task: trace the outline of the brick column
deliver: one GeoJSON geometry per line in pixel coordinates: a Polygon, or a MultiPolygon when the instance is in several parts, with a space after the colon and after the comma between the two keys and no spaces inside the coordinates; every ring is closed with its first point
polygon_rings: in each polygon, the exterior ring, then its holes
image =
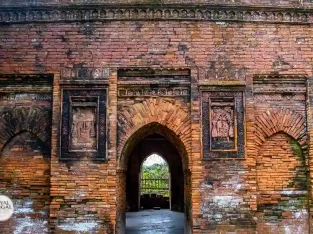
{"type": "Polygon", "coordinates": [[[58,214],[61,202],[59,193],[60,193],[58,186],[56,185],[58,181],[58,173],[57,173],[59,165],[58,148],[59,124],[61,119],[60,110],[61,97],[60,92],[60,83],[59,85],[60,77],[60,73],[55,73],[54,76],[53,95],[52,118],[52,130],[51,143],[51,154],[50,189],[50,197],[51,201],[50,206],[50,215],[49,224],[50,232],[53,234],[57,224],[58,214]]]}
{"type": "Polygon", "coordinates": [[[118,169],[117,172],[116,177],[118,182],[117,183],[117,192],[116,194],[117,198],[116,217],[116,233],[119,234],[124,234],[126,230],[126,208],[127,203],[126,198],[126,170],[124,169],[118,169]]]}
{"type": "MultiPolygon", "coordinates": [[[[254,213],[257,209],[257,191],[256,158],[257,154],[256,150],[255,139],[255,130],[254,123],[255,119],[254,110],[254,105],[253,90],[252,86],[253,82],[253,76],[249,76],[246,81],[245,98],[245,117],[246,139],[246,152],[244,164],[246,174],[244,178],[245,187],[247,191],[247,195],[244,195],[250,209],[251,213],[254,213]]],[[[253,219],[248,222],[253,223],[253,219]]],[[[250,227],[253,228],[255,227],[250,227]]]]}
{"type": "Polygon", "coordinates": [[[191,133],[191,156],[189,159],[189,166],[191,170],[191,208],[192,220],[189,220],[190,225],[193,233],[197,233],[197,229],[202,225],[198,222],[198,218],[201,213],[200,209],[201,197],[200,193],[199,188],[201,182],[204,178],[201,151],[201,123],[200,125],[201,107],[198,80],[198,68],[192,68],[191,71],[191,133]]]}
{"type": "Polygon", "coordinates": [[[251,75],[246,82],[245,102],[246,104],[245,112],[246,132],[246,147],[245,164],[245,168],[247,172],[247,175],[245,179],[245,185],[249,193],[247,198],[251,210],[255,212],[257,208],[256,201],[257,182],[256,173],[256,154],[255,137],[254,118],[255,120],[254,109],[253,90],[252,88],[253,78],[251,75]]]}
{"type": "Polygon", "coordinates": [[[313,214],[312,210],[313,206],[313,200],[312,202],[313,192],[312,186],[313,176],[313,125],[313,77],[309,77],[308,79],[307,100],[307,121],[308,137],[309,141],[308,143],[309,147],[308,154],[308,162],[309,176],[308,180],[309,198],[309,207],[308,205],[309,211],[309,233],[311,233],[313,229],[313,214]]]}

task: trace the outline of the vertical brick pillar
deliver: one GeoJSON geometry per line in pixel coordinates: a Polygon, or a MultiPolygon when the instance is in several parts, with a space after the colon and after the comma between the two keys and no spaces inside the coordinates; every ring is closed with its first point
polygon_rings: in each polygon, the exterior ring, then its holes
{"type": "Polygon", "coordinates": [[[255,133],[254,121],[255,117],[254,112],[254,107],[253,88],[252,83],[253,85],[253,76],[249,76],[246,81],[245,103],[246,105],[245,112],[246,144],[245,167],[246,172],[245,181],[245,185],[248,192],[246,195],[246,200],[248,201],[251,211],[257,211],[257,189],[256,166],[256,157],[257,151],[255,143],[255,136],[254,131],[255,133]]]}
{"type": "Polygon", "coordinates": [[[189,221],[190,225],[191,225],[192,233],[197,233],[196,230],[201,224],[197,220],[202,211],[200,211],[201,195],[199,189],[200,184],[203,179],[203,169],[201,151],[201,127],[200,122],[201,110],[201,106],[199,94],[198,75],[198,68],[192,68],[191,71],[191,132],[191,156],[189,159],[189,164],[191,171],[191,206],[192,220],[189,221]]]}
{"type": "Polygon", "coordinates": [[[109,107],[108,120],[109,124],[110,138],[108,148],[108,157],[112,160],[116,161],[116,207],[115,214],[116,212],[115,230],[117,234],[125,234],[125,217],[126,195],[125,193],[126,189],[126,171],[121,169],[117,168],[119,164],[117,162],[120,158],[120,155],[117,155],[117,95],[117,79],[118,81],[117,72],[117,68],[110,68],[109,87],[109,107]]]}
{"type": "Polygon", "coordinates": [[[117,192],[116,194],[117,198],[116,217],[116,233],[119,234],[124,234],[126,230],[126,213],[125,213],[127,209],[126,192],[126,170],[124,169],[118,169],[116,175],[118,183],[117,184],[117,192]]]}
{"type": "Polygon", "coordinates": [[[50,216],[49,223],[50,233],[54,233],[57,224],[58,214],[61,202],[59,197],[59,189],[57,186],[58,178],[59,156],[58,152],[59,130],[59,124],[61,120],[60,107],[61,102],[60,87],[60,72],[54,74],[53,96],[52,117],[52,121],[51,152],[51,161],[50,184],[50,201],[51,199],[50,208],[50,216]]]}
{"type": "Polygon", "coordinates": [[[312,182],[313,180],[313,77],[309,77],[308,79],[307,100],[307,126],[309,138],[308,162],[309,176],[308,182],[309,184],[308,188],[309,190],[309,227],[310,233],[312,232],[313,228],[313,211],[312,213],[313,205],[313,200],[312,202],[313,194],[312,182]]]}
{"type": "Polygon", "coordinates": [[[108,158],[115,161],[117,158],[117,150],[116,152],[117,144],[117,69],[115,68],[110,68],[109,84],[108,101],[108,137],[109,135],[108,143],[107,148],[108,146],[108,158]]]}
{"type": "MultiPolygon", "coordinates": [[[[108,108],[107,112],[108,116],[107,120],[108,124],[108,130],[107,149],[108,151],[107,156],[110,161],[110,164],[116,168],[118,158],[116,149],[117,149],[117,68],[110,68],[109,82],[108,93],[108,108]]],[[[117,214],[119,204],[118,201],[119,194],[118,192],[120,188],[119,180],[119,176],[116,171],[114,176],[115,182],[115,198],[114,196],[116,206],[115,207],[115,211],[113,210],[111,211],[114,217],[115,223],[115,229],[117,228],[118,220],[118,212],[117,214]]],[[[114,170],[114,168],[111,169],[114,170]]]]}

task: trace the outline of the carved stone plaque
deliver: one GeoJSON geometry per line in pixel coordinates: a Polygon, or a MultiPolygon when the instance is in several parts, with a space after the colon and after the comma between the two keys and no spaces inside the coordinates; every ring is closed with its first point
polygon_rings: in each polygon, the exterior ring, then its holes
{"type": "Polygon", "coordinates": [[[97,125],[98,120],[97,105],[98,101],[97,98],[93,98],[93,102],[80,102],[83,100],[72,100],[71,105],[71,112],[70,116],[71,120],[70,125],[71,130],[70,133],[69,150],[73,152],[76,151],[85,151],[83,150],[92,151],[97,151],[97,132],[98,134],[97,125]]]}
{"type": "Polygon", "coordinates": [[[236,138],[237,140],[236,132],[237,128],[236,127],[236,121],[235,104],[233,98],[212,98],[210,101],[210,134],[210,146],[211,151],[222,151],[226,150],[231,151],[237,151],[236,138]]]}
{"type": "Polygon", "coordinates": [[[106,90],[63,90],[63,96],[61,134],[61,158],[63,159],[70,160],[75,159],[80,156],[89,155],[98,159],[105,159],[106,145],[106,90]]]}
{"type": "Polygon", "coordinates": [[[203,134],[204,158],[239,158],[244,157],[245,142],[244,141],[244,115],[243,92],[211,92],[207,91],[202,93],[202,112],[203,134]]]}

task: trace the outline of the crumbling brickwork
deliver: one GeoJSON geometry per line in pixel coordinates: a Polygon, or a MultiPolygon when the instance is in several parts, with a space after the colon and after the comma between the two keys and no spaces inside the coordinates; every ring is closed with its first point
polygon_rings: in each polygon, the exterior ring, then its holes
{"type": "Polygon", "coordinates": [[[1,128],[0,139],[1,154],[0,161],[0,193],[8,196],[13,199],[15,212],[13,216],[10,220],[0,223],[1,230],[5,233],[24,232],[32,232],[36,230],[43,233],[48,231],[50,196],[50,169],[51,109],[52,102],[51,87],[51,82],[49,85],[49,79],[42,79],[37,76],[29,76],[30,79],[21,85],[20,80],[13,76],[10,77],[2,76],[0,88],[1,92],[0,97],[0,124],[1,128]],[[30,85],[29,80],[32,80],[30,85]]]}
{"type": "Polygon", "coordinates": [[[308,233],[308,205],[307,182],[307,171],[301,149],[297,143],[287,135],[279,133],[269,138],[261,147],[257,160],[257,180],[259,195],[257,202],[258,206],[258,211],[257,215],[261,221],[258,229],[269,232],[285,232],[290,231],[293,233],[308,233]]]}
{"type": "Polygon", "coordinates": [[[48,231],[48,220],[50,196],[49,192],[50,188],[50,165],[49,154],[43,147],[39,139],[36,139],[36,136],[29,132],[22,132],[14,137],[6,146],[3,151],[1,157],[1,167],[0,171],[1,183],[1,193],[8,196],[13,199],[15,206],[15,214],[10,220],[0,223],[1,230],[5,233],[13,233],[17,230],[24,233],[34,231],[42,232],[43,233],[48,231]]]}
{"type": "Polygon", "coordinates": [[[158,1],[105,1],[75,1],[75,5],[69,1],[0,1],[0,191],[15,199],[17,208],[22,210],[7,223],[0,223],[6,234],[18,229],[20,220],[39,215],[43,221],[44,232],[57,233],[124,233],[126,202],[127,175],[133,149],[150,134],[160,134],[176,147],[180,157],[183,171],[184,203],[187,233],[309,233],[311,224],[312,170],[311,136],[312,132],[312,55],[312,4],[308,1],[189,1],[161,1],[173,5],[162,4],[158,1]],[[65,151],[71,151],[65,158],[61,149],[64,142],[72,142],[65,151]]]}

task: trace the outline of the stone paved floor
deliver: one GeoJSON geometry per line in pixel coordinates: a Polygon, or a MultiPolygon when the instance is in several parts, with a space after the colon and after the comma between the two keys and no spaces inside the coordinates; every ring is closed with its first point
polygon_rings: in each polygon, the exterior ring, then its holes
{"type": "Polygon", "coordinates": [[[167,210],[145,210],[138,212],[128,212],[126,215],[126,234],[184,234],[184,213],[175,212],[167,210]]]}

